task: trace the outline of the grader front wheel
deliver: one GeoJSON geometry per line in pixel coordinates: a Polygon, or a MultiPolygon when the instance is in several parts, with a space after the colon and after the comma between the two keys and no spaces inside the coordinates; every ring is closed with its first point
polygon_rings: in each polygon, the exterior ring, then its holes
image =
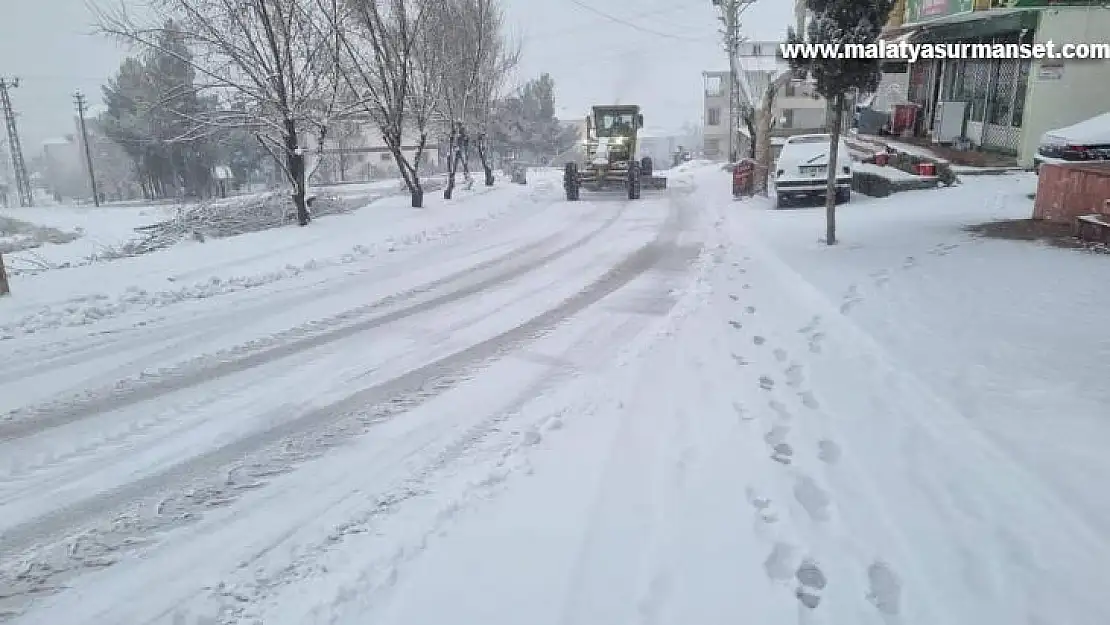
{"type": "Polygon", "coordinates": [[[641,193],[641,172],[639,163],[633,161],[629,167],[627,185],[628,200],[635,200],[640,199],[641,193]]]}
{"type": "Polygon", "coordinates": [[[567,201],[578,201],[580,196],[580,185],[581,183],[578,172],[577,164],[573,162],[569,162],[565,164],[564,173],[564,187],[567,201]]]}

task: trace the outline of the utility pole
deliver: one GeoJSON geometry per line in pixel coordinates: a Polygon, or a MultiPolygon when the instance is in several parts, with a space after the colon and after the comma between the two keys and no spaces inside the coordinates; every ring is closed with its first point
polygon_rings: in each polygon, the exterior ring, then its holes
{"type": "Polygon", "coordinates": [[[88,136],[87,132],[85,119],[86,103],[84,94],[78,90],[74,95],[74,99],[78,115],[79,124],[86,158],[88,172],[95,206],[99,208],[100,204],[99,195],[88,136]]]}
{"type": "Polygon", "coordinates": [[[743,40],[740,34],[740,15],[753,4],[754,0],[712,0],[713,5],[719,7],[722,14],[720,18],[724,28],[721,30],[723,47],[728,56],[729,64],[729,129],[728,146],[729,162],[735,162],[738,156],[736,152],[740,105],[739,80],[737,61],[740,45],[743,40]]]}
{"type": "Polygon", "coordinates": [[[19,79],[0,77],[0,105],[3,109],[9,142],[9,148],[21,206],[28,207],[33,206],[33,192],[23,155],[16,124],[16,115],[11,103],[9,90],[19,86],[19,79]]]}

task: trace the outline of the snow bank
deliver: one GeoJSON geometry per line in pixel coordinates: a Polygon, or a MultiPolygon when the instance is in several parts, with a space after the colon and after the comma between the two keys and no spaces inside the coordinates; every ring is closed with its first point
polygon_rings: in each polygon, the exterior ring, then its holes
{"type": "Polygon", "coordinates": [[[63,244],[68,243],[80,237],[80,232],[69,232],[50,227],[38,225],[17,219],[0,215],[0,254],[4,254],[37,248],[47,244],[63,244]]]}
{"type": "Polygon", "coordinates": [[[170,205],[110,205],[99,208],[68,206],[27,207],[10,209],[5,213],[10,218],[26,224],[41,234],[49,232],[72,233],[68,236],[34,236],[35,244],[5,255],[10,274],[14,276],[88,264],[90,259],[136,237],[136,228],[150,225],[168,217],[170,205]]]}
{"type": "Polygon", "coordinates": [[[552,192],[541,177],[532,186],[500,185],[490,188],[477,186],[471,191],[460,190],[450,203],[429,193],[424,210],[410,209],[407,197],[391,196],[352,213],[327,218],[304,228],[281,228],[199,243],[193,240],[150,254],[33,275],[15,275],[11,281],[12,296],[0,302],[0,340],[58,328],[86,326],[130,312],[156,310],[184,301],[204,299],[255,288],[330,268],[344,267],[386,253],[481,227],[504,214],[529,206],[529,195],[552,192]]]}

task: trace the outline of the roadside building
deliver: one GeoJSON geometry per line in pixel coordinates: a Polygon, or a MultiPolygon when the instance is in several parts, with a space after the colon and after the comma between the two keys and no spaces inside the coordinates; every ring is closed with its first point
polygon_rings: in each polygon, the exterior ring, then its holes
{"type": "MultiPolygon", "coordinates": [[[[1022,166],[1031,166],[1040,138],[1045,132],[1110,111],[1110,59],[1067,60],[1043,58],[983,58],[929,59],[908,63],[887,63],[884,68],[884,84],[905,89],[904,98],[920,108],[912,136],[941,143],[966,143],[976,148],[1012,155],[1022,166]]],[[[894,11],[883,38],[887,42],[919,44],[1053,44],[1059,52],[1063,44],[1105,44],[1110,37],[1110,9],[1097,0],[904,0],[894,11]]]]}
{"type": "MultiPolygon", "coordinates": [[[[737,66],[737,88],[739,108],[735,117],[737,140],[736,151],[741,157],[749,154],[753,146],[752,130],[745,120],[756,121],[749,116],[750,111],[758,110],[767,88],[776,77],[789,70],[789,65],[779,54],[780,41],[742,42],[738,53],[737,66]]],[[[772,137],[780,138],[803,134],[827,132],[829,114],[827,101],[816,93],[814,82],[806,80],[793,80],[780,89],[772,103],[772,137]]],[[[728,71],[703,71],[704,90],[703,133],[703,152],[707,159],[726,159],[728,150],[730,76],[728,71]]]]}

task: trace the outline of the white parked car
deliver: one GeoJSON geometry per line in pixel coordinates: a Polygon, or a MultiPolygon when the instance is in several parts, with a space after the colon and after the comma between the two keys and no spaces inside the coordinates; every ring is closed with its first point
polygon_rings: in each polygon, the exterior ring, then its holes
{"type": "Polygon", "coordinates": [[[1052,130],[1042,135],[1034,161],[1035,166],[1038,170],[1041,165],[1047,163],[1059,163],[1101,161],[1110,160],[1110,112],[1061,128],[1052,130]]]}
{"type": "MultiPolygon", "coordinates": [[[[805,197],[826,196],[829,159],[828,155],[831,138],[829,134],[806,134],[789,137],[783,145],[774,171],[773,184],[776,196],[776,207],[781,207],[791,199],[805,197]]],[[[851,155],[847,145],[842,138],[839,142],[836,166],[836,202],[841,203],[850,201],[853,170],[851,155]]]]}

